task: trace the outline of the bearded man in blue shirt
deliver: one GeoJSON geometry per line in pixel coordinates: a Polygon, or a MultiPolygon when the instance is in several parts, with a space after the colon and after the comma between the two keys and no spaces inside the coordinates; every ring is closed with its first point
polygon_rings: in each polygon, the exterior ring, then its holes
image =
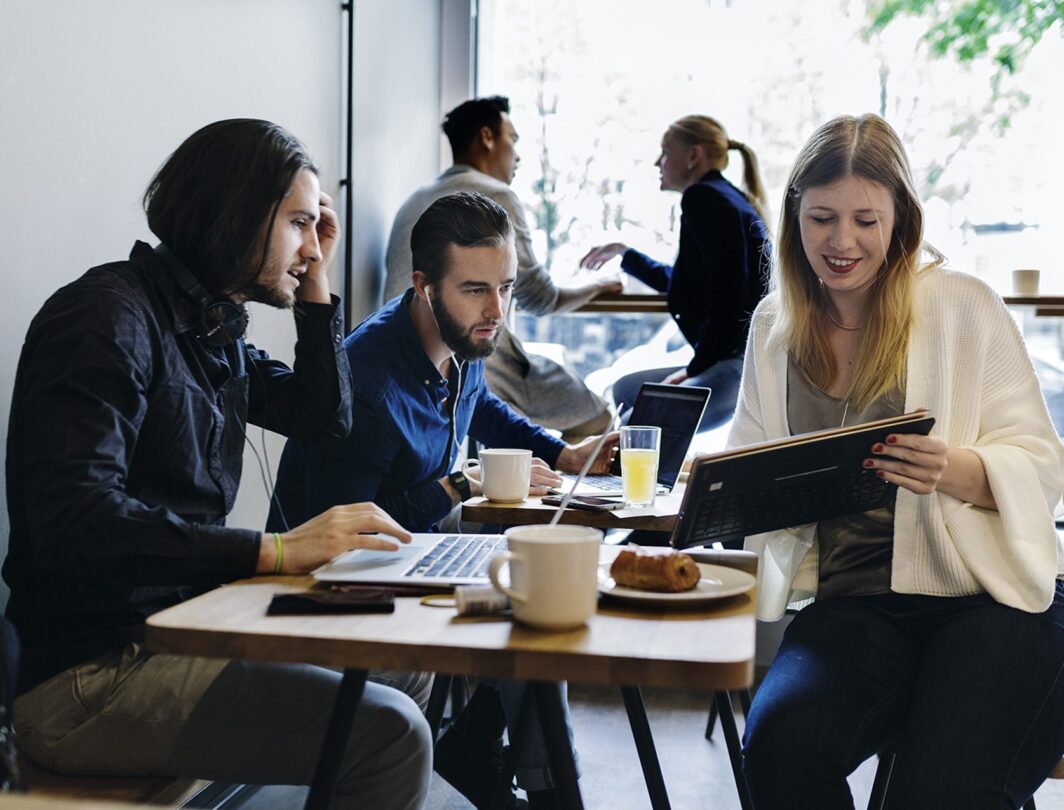
{"type": "MultiPolygon", "coordinates": [[[[477,192],[461,192],[440,198],[423,213],[412,230],[413,286],[362,323],[344,342],[352,376],[353,430],[347,440],[313,444],[289,439],[282,457],[268,531],[280,530],[342,503],[371,500],[411,532],[432,530],[464,500],[481,491],[477,471],[453,472],[460,444],[468,434],[487,446],[528,448],[535,454],[530,493],[541,494],[562,481],[552,468],[578,473],[598,445],[598,436],[569,446],[521,416],[487,390],[482,360],[494,350],[509,306],[517,271],[513,226],[504,208],[477,192]]],[[[436,770],[481,808],[489,805],[494,787],[492,745],[501,734],[504,712],[513,729],[524,689],[520,682],[498,682],[495,689],[478,688],[464,714],[436,747],[436,770]]],[[[524,736],[516,774],[532,808],[556,807],[547,755],[535,720],[520,733],[524,736]]],[[[617,445],[616,436],[604,443],[592,465],[592,472],[607,472],[617,445]]]]}

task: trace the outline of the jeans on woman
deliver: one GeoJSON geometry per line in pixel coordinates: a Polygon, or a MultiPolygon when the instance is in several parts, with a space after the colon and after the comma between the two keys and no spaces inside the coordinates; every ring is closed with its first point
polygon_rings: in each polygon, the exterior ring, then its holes
{"type": "Polygon", "coordinates": [[[1017,808],[1033,793],[1064,753],[1064,583],[1057,582],[1055,598],[1049,610],[1036,615],[1001,605],[985,594],[962,597],[937,597],[897,594],[822,599],[801,611],[785,632],[779,653],[754,699],[744,738],[744,768],[755,808],[853,808],[853,801],[845,778],[863,761],[894,742],[897,755],[886,802],[889,808],[1017,808]]]}
{"type": "MultiPolygon", "coordinates": [[[[742,371],[742,358],[731,358],[717,363],[699,374],[685,380],[681,385],[712,388],[712,393],[697,432],[707,431],[727,422],[734,414],[742,371]]],[[[626,375],[615,382],[613,388],[613,398],[616,405],[623,405],[626,413],[622,415],[622,421],[627,425],[627,418],[643,383],[658,383],[682,367],[643,370],[626,375]]]]}

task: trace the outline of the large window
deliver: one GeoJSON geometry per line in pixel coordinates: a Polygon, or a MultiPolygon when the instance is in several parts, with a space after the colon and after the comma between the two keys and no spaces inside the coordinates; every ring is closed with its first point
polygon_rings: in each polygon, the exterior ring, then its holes
{"type": "MultiPolygon", "coordinates": [[[[961,64],[950,58],[935,58],[921,39],[928,22],[906,16],[869,35],[870,14],[863,0],[480,0],[477,93],[510,96],[522,160],[514,185],[536,222],[536,251],[561,284],[587,281],[576,270],[580,256],[592,245],[619,239],[667,262],[675,254],[679,195],[659,191],[655,161],[661,136],[669,122],[688,113],[711,114],[758,153],[774,217],[795,152],[818,125],[837,115],[875,112],[884,116],[903,137],[927,212],[927,237],[956,268],[982,276],[1001,292],[1008,292],[1012,268],[1041,268],[1043,291],[1064,293],[1064,273],[1052,235],[1060,216],[1064,158],[1055,121],[1063,120],[1064,42],[1056,29],[1045,35],[1016,74],[994,85],[990,59],[961,64]]],[[[656,326],[633,321],[619,330],[605,319],[583,318],[577,326],[556,318],[522,322],[526,337],[564,343],[582,373],[617,360],[627,339],[646,340],[656,326]]],[[[1064,378],[1056,319],[1029,319],[1033,349],[1064,378]]],[[[742,162],[736,153],[726,174],[738,185],[742,162]]]]}

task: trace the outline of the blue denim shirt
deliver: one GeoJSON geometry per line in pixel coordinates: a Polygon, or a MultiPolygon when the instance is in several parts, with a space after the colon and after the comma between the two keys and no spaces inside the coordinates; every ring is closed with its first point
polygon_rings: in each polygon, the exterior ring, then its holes
{"type": "Polygon", "coordinates": [[[451,470],[458,453],[452,437],[461,442],[467,434],[489,447],[517,447],[530,449],[553,467],[564,444],[511,409],[486,388],[482,361],[464,363],[461,372],[461,387],[452,435],[452,398],[457,389],[459,372],[453,363],[449,380],[442,377],[423,349],[408,310],[413,291],[407,290],[362,323],[344,342],[352,374],[353,431],[346,440],[322,444],[289,440],[283,453],[267,530],[278,531],[293,527],[338,504],[374,501],[410,531],[428,531],[452,510],[451,498],[438,480],[451,470]]]}

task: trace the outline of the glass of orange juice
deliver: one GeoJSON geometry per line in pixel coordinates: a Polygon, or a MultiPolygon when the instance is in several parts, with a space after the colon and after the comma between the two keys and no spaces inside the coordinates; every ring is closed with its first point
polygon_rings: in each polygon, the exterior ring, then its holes
{"type": "Polygon", "coordinates": [[[657,427],[641,426],[626,426],[621,428],[621,464],[623,487],[623,495],[626,505],[633,507],[648,507],[654,504],[657,485],[661,429],[657,427]]]}

